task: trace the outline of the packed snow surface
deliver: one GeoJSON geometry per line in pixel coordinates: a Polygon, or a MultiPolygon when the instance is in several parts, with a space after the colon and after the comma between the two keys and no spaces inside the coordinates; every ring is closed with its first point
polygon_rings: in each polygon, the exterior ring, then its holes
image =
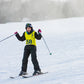
{"type": "MultiPolygon", "coordinates": [[[[31,23],[32,24],[35,31],[39,31],[37,30],[40,29],[42,30],[42,34],[45,39],[48,46],[52,54],[53,55],[50,55],[44,43],[43,39],[42,38],[39,42],[37,39],[37,55],[42,72],[48,72],[48,74],[46,74],[30,78],[26,79],[21,78],[11,79],[8,77],[13,76],[17,76],[19,73],[21,69],[21,67],[23,55],[24,50],[25,42],[21,42],[17,40],[15,36],[13,36],[10,38],[2,42],[0,42],[0,84],[84,84],[84,18],[70,18],[68,19],[64,19],[47,21],[37,22],[28,22],[31,23]]],[[[17,31],[22,37],[22,35],[25,30],[25,25],[27,22],[20,22],[22,23],[16,22],[18,23],[12,23],[0,24],[0,40],[1,40],[11,35],[17,31]]],[[[33,66],[31,60],[31,55],[29,58],[28,67],[28,71],[27,69],[28,75],[32,75],[33,71],[33,66]]]]}

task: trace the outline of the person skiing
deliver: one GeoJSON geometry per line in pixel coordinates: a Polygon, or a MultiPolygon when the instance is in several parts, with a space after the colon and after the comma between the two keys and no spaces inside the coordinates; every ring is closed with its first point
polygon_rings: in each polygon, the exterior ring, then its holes
{"type": "Polygon", "coordinates": [[[22,60],[22,65],[21,70],[19,76],[26,75],[27,75],[27,67],[29,55],[31,54],[31,59],[34,67],[34,71],[33,75],[41,74],[42,73],[40,68],[39,63],[37,59],[36,48],[36,39],[39,40],[40,40],[42,36],[41,33],[41,29],[38,29],[38,33],[33,30],[33,28],[32,24],[28,23],[27,23],[25,27],[26,31],[24,32],[22,36],[20,36],[18,32],[16,32],[14,33],[18,40],[23,41],[27,40],[26,41],[26,45],[24,49],[23,59],[22,60]]]}

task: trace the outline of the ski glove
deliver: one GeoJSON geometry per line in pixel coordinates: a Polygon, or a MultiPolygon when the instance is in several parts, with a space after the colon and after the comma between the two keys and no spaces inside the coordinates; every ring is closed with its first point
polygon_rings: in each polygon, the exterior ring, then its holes
{"type": "Polygon", "coordinates": [[[16,35],[18,32],[13,33],[16,35]]]}
{"type": "Polygon", "coordinates": [[[38,29],[38,33],[42,34],[40,33],[42,33],[41,29],[38,29]]]}

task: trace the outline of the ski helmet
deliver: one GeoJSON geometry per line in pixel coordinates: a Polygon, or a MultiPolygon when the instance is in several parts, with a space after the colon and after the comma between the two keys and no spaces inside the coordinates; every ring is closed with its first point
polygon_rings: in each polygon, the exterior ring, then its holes
{"type": "Polygon", "coordinates": [[[32,24],[28,23],[27,23],[25,27],[27,30],[27,27],[33,28],[32,24]]]}

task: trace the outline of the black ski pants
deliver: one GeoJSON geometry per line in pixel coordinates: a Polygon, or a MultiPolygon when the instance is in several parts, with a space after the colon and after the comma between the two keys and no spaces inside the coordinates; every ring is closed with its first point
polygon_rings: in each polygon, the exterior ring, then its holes
{"type": "Polygon", "coordinates": [[[32,45],[26,45],[24,49],[24,53],[22,63],[22,71],[26,72],[27,70],[28,59],[30,54],[31,54],[31,60],[33,64],[34,68],[34,71],[38,71],[37,70],[41,71],[40,67],[39,66],[38,60],[37,59],[36,50],[36,46],[32,45]]]}

